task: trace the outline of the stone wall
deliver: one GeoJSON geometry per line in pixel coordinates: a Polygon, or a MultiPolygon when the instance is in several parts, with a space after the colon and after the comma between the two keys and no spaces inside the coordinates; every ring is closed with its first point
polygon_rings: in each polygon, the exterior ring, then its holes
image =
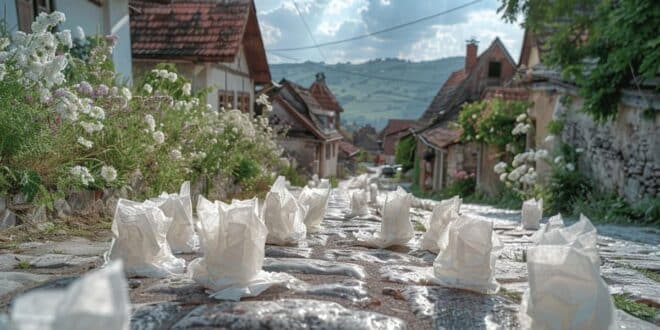
{"type": "MultiPolygon", "coordinates": [[[[660,118],[656,111],[653,118],[645,118],[643,108],[620,103],[617,117],[609,122],[598,124],[588,115],[579,111],[582,105],[582,99],[572,94],[567,104],[561,104],[561,97],[570,93],[570,91],[544,90],[536,90],[531,94],[535,103],[531,113],[536,120],[537,133],[544,130],[550,120],[561,117],[565,118],[561,140],[582,151],[579,157],[578,168],[591,178],[596,187],[617,193],[631,202],[639,201],[644,198],[657,198],[660,187],[660,118]]],[[[535,134],[536,146],[546,146],[543,140],[547,134],[535,134]]],[[[543,168],[542,174],[548,175],[549,169],[543,168]]]]}

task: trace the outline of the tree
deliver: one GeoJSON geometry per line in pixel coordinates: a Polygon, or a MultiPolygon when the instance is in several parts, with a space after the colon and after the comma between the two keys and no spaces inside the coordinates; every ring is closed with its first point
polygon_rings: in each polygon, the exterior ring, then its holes
{"type": "MultiPolygon", "coordinates": [[[[643,82],[653,80],[660,69],[660,36],[658,32],[660,19],[660,5],[654,0],[500,0],[502,4],[498,10],[505,21],[516,22],[522,17],[524,21],[522,25],[534,32],[549,35],[545,46],[543,64],[561,68],[564,77],[574,82],[584,100],[583,110],[600,122],[616,116],[618,103],[623,87],[642,88],[643,82]]],[[[656,83],[655,90],[660,90],[656,83]]]]}

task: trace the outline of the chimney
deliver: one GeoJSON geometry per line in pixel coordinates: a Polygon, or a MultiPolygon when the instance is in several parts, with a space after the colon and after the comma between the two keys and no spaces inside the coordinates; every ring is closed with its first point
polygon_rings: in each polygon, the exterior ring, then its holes
{"type": "Polygon", "coordinates": [[[325,84],[325,76],[323,72],[318,72],[316,75],[316,82],[325,84]]]}
{"type": "Polygon", "coordinates": [[[471,71],[470,70],[476,65],[477,61],[477,58],[478,42],[475,38],[471,38],[471,39],[466,41],[467,45],[466,44],[466,48],[465,69],[466,73],[471,71]]]}

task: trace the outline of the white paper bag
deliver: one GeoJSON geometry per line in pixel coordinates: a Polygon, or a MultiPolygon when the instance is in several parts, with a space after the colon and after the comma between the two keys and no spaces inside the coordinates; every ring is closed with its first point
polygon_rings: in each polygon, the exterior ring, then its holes
{"type": "Polygon", "coordinates": [[[182,186],[179,194],[171,194],[163,193],[157,198],[153,198],[149,200],[162,210],[166,216],[172,218],[172,223],[167,234],[167,240],[173,252],[178,253],[190,253],[194,252],[198,249],[199,243],[198,238],[194,230],[194,226],[192,204],[190,193],[190,185],[187,180],[182,186]]]}
{"type": "Polygon", "coordinates": [[[371,183],[369,186],[369,202],[374,205],[378,203],[378,185],[374,183],[371,183]]]}
{"type": "Polygon", "coordinates": [[[548,223],[546,224],[541,224],[539,230],[535,232],[531,237],[530,235],[530,240],[536,244],[537,244],[543,235],[552,230],[562,228],[564,227],[564,223],[561,214],[557,214],[549,218],[548,223]]]}
{"type": "Polygon", "coordinates": [[[11,309],[11,329],[21,330],[34,329],[59,329],[84,330],[93,329],[97,330],[124,329],[129,329],[130,315],[130,304],[128,294],[128,286],[124,274],[121,261],[109,263],[106,267],[88,273],[76,280],[67,289],[42,289],[32,291],[15,299],[11,309]]]}
{"type": "Polygon", "coordinates": [[[173,274],[182,274],[185,270],[185,260],[174,256],[168,243],[167,236],[173,219],[164,215],[162,210],[152,203],[140,203],[123,199],[119,199],[112,225],[113,238],[110,249],[105,255],[106,263],[113,260],[122,260],[126,272],[129,276],[152,277],[163,277],[173,274]]]}
{"type": "Polygon", "coordinates": [[[369,179],[368,174],[363,174],[353,178],[349,181],[348,188],[349,189],[367,189],[368,187],[369,179]]]}
{"type": "Polygon", "coordinates": [[[540,221],[542,217],[543,205],[543,199],[537,200],[531,199],[524,202],[522,206],[521,216],[522,220],[521,219],[523,229],[534,230],[539,228],[540,221]]]}
{"type": "Polygon", "coordinates": [[[450,223],[458,219],[460,207],[462,202],[461,198],[458,196],[453,196],[455,197],[438,202],[434,207],[429,223],[429,227],[422,237],[421,248],[432,252],[437,253],[441,250],[445,249],[448,243],[448,231],[450,223]]]}
{"type": "Polygon", "coordinates": [[[521,306],[520,318],[523,328],[534,329],[616,329],[615,309],[607,285],[601,277],[598,265],[594,264],[590,257],[577,248],[566,246],[537,246],[527,249],[527,260],[529,284],[529,289],[525,292],[521,306]]]}
{"type": "Polygon", "coordinates": [[[442,285],[485,293],[496,293],[499,289],[499,285],[494,278],[495,264],[500,246],[497,236],[493,231],[493,222],[462,216],[457,220],[450,223],[448,233],[448,243],[446,248],[440,251],[434,263],[434,272],[437,282],[442,285]]]}
{"type": "Polygon", "coordinates": [[[314,188],[304,187],[298,198],[298,202],[307,210],[304,221],[308,233],[318,232],[321,227],[321,221],[323,220],[326,210],[331,190],[329,189],[314,188]]]}
{"type": "Polygon", "coordinates": [[[351,216],[364,216],[369,215],[368,200],[368,195],[366,190],[360,189],[356,189],[358,190],[353,190],[350,194],[351,197],[350,202],[351,212],[351,216]]]}
{"type": "Polygon", "coordinates": [[[286,185],[285,178],[281,176],[276,180],[267,196],[266,196],[262,210],[262,217],[268,230],[267,241],[268,244],[282,245],[289,245],[294,244],[306,237],[306,228],[304,223],[304,219],[306,211],[298,202],[292,194],[287,190],[286,185]]]}
{"type": "Polygon", "coordinates": [[[555,245],[575,247],[580,250],[585,254],[589,256],[593,263],[599,267],[600,263],[597,242],[597,230],[586,216],[580,214],[580,220],[574,224],[568,227],[561,227],[550,230],[542,234],[537,238],[536,245],[555,245]]]}
{"type": "Polygon", "coordinates": [[[321,179],[317,185],[318,188],[330,189],[331,187],[330,181],[327,179],[321,179]]]}
{"type": "Polygon", "coordinates": [[[385,248],[397,245],[404,245],[414,237],[414,230],[410,218],[410,206],[412,196],[399,186],[396,191],[388,193],[383,206],[382,217],[381,232],[372,234],[360,231],[355,234],[358,244],[371,247],[385,248]]]}

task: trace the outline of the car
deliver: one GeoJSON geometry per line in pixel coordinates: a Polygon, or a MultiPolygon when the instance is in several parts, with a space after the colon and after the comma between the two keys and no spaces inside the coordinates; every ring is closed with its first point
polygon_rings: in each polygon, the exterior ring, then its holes
{"type": "Polygon", "coordinates": [[[391,178],[395,176],[396,172],[396,170],[394,167],[390,166],[384,166],[381,171],[381,175],[385,177],[391,178]]]}

